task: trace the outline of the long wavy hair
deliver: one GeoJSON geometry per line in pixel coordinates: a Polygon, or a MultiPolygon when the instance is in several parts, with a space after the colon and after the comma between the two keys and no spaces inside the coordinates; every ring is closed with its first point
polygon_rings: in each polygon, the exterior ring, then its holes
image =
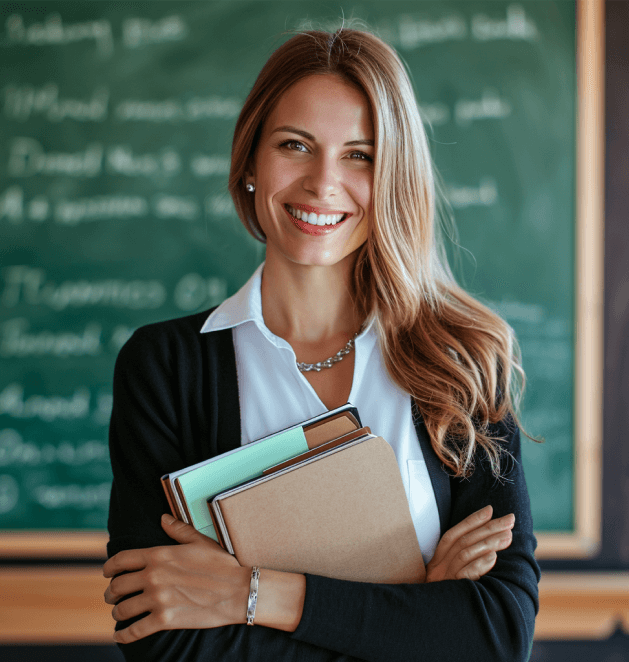
{"type": "Polygon", "coordinates": [[[353,278],[353,293],[356,306],[363,316],[374,315],[383,356],[391,378],[413,397],[425,424],[436,454],[455,476],[463,477],[472,474],[477,449],[482,446],[496,476],[500,475],[501,440],[491,436],[491,426],[509,416],[517,423],[516,409],[524,384],[517,343],[511,327],[490,309],[465,292],[454,280],[447,262],[437,211],[436,179],[426,135],[411,84],[403,63],[392,48],[368,32],[343,28],[333,33],[312,30],[296,34],[275,51],[265,64],[245,102],[237,122],[233,140],[229,189],[240,219],[255,238],[266,241],[255,213],[253,197],[245,190],[245,174],[254,156],[264,123],[282,94],[299,80],[312,75],[333,74],[362,90],[370,103],[375,133],[375,152],[372,213],[366,242],[358,251],[353,278]]]}

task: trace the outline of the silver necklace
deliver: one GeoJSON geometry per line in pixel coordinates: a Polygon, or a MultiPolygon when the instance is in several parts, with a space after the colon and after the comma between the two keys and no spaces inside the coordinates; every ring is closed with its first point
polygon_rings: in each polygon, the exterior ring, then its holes
{"type": "Polygon", "coordinates": [[[318,372],[325,368],[331,368],[335,363],[339,362],[354,349],[356,337],[360,334],[363,329],[362,325],[361,327],[347,343],[346,345],[333,356],[323,361],[311,364],[295,361],[300,372],[316,371],[318,372]]]}

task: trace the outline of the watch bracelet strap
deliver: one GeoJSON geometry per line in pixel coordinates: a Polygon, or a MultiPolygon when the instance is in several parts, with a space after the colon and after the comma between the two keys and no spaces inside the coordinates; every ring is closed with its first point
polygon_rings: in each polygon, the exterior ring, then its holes
{"type": "Polygon", "coordinates": [[[257,566],[253,566],[250,581],[250,589],[247,607],[247,625],[254,626],[254,621],[257,602],[258,590],[258,586],[260,574],[260,568],[257,566]]]}

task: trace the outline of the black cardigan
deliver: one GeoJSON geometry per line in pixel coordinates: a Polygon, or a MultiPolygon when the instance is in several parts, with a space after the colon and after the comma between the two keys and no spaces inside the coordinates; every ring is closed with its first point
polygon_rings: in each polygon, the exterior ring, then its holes
{"type": "MultiPolygon", "coordinates": [[[[504,447],[510,453],[505,480],[495,481],[485,459],[479,456],[472,479],[452,479],[442,469],[430,445],[421,417],[415,409],[416,427],[437,500],[442,532],[490,502],[496,518],[512,512],[516,518],[511,547],[500,552],[494,568],[478,581],[454,580],[418,585],[386,585],[359,583],[306,575],[306,595],[302,618],[294,634],[259,626],[232,625],[213,629],[165,631],[120,647],[128,662],[178,662],[295,660],[299,662],[347,661],[358,659],[383,662],[419,660],[528,661],[538,603],[539,569],[534,557],[535,546],[529,500],[520,459],[519,429],[508,422],[496,426],[494,433],[504,438],[504,447]]],[[[110,451],[114,478],[110,506],[108,556],[125,549],[175,544],[162,530],[159,517],[169,510],[159,479],[163,475],[240,445],[240,417],[237,378],[231,330],[199,333],[209,311],[191,316],[141,327],[123,347],[116,362],[114,377],[114,402],[110,430],[110,451]]]]}

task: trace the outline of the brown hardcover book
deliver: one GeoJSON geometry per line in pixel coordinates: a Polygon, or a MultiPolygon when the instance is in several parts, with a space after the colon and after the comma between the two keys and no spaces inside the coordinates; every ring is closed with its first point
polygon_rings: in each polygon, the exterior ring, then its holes
{"type": "Polygon", "coordinates": [[[271,473],[219,494],[208,503],[215,526],[225,547],[234,554],[241,565],[295,572],[304,572],[348,580],[383,583],[419,583],[425,580],[425,569],[394,451],[384,439],[368,434],[364,428],[362,435],[348,434],[345,443],[326,445],[314,457],[310,451],[272,469],[271,473]]]}

